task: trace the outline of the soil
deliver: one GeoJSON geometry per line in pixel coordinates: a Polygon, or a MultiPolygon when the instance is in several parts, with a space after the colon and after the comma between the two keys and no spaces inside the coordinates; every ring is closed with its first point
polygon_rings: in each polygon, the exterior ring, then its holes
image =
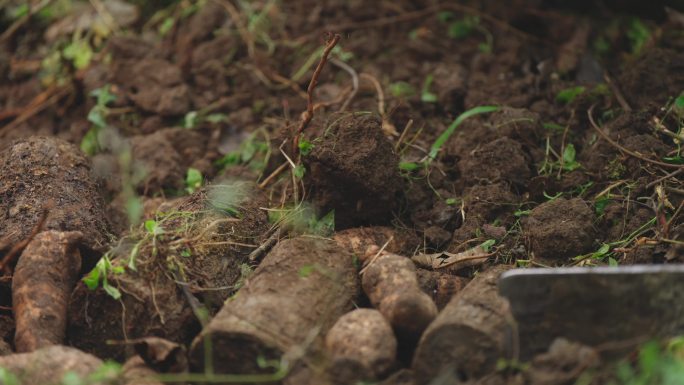
{"type": "MultiPolygon", "coordinates": [[[[131,338],[162,337],[189,348],[206,322],[193,301],[206,305],[206,318],[219,314],[224,301],[238,293],[238,308],[253,306],[240,295],[253,291],[282,294],[277,273],[248,285],[252,272],[275,245],[276,249],[290,238],[332,237],[358,267],[386,251],[408,257],[433,253],[461,253],[488,242],[487,257],[464,268],[417,270],[419,285],[442,310],[467,287],[472,278],[496,267],[586,266],[684,263],[684,157],[681,152],[684,112],[684,26],[681,1],[626,2],[494,1],[410,1],[378,2],[325,0],[232,2],[223,0],[144,2],[103,0],[120,25],[108,24],[90,4],[71,0],[46,4],[26,19],[17,0],[0,10],[0,131],[0,257],[9,259],[0,279],[0,336],[13,348],[11,272],[26,243],[41,231],[81,231],[82,279],[104,255],[125,273],[107,273],[123,297],[115,299],[100,286],[92,291],[80,280],[71,296],[65,342],[101,358],[123,361],[132,354],[131,338]],[[437,140],[460,114],[481,106],[499,106],[497,111],[469,116],[442,145],[437,140]],[[320,71],[314,71],[333,33],[341,38],[320,71]],[[129,266],[133,248],[140,257],[139,271],[129,266]],[[83,28],[76,32],[68,21],[78,17],[83,28]],[[366,240],[360,243],[344,241],[357,233],[366,240]],[[155,223],[164,231],[152,237],[155,223]]],[[[570,382],[584,369],[585,348],[566,341],[553,346],[529,376],[511,375],[500,380],[534,384],[570,382]],[[572,361],[558,370],[549,357],[572,361]]],[[[376,379],[385,383],[411,383],[411,352],[403,352],[400,362],[376,379]]],[[[274,358],[286,348],[249,340],[274,358]]],[[[288,332],[316,347],[322,342],[293,327],[288,332]]],[[[340,298],[354,298],[360,307],[372,307],[368,298],[340,292],[340,298]]],[[[194,350],[192,370],[201,370],[204,351],[194,350]]],[[[251,373],[261,370],[255,361],[235,364],[251,373]]],[[[307,301],[287,299],[293,313],[307,301]]],[[[297,376],[314,376],[304,366],[298,363],[297,376]]],[[[306,259],[307,246],[289,252],[306,259]]]]}

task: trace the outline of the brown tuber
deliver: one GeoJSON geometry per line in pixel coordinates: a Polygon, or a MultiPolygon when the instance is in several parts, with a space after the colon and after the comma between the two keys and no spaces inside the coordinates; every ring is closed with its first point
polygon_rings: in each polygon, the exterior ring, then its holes
{"type": "Polygon", "coordinates": [[[455,295],[434,321],[425,331],[421,338],[414,356],[413,368],[420,383],[425,384],[435,377],[452,375],[469,379],[476,379],[495,371],[497,359],[509,357],[512,346],[513,320],[509,307],[508,301],[498,295],[497,282],[499,275],[509,267],[500,265],[477,275],[464,289],[455,295]]]}
{"type": "Polygon", "coordinates": [[[269,369],[259,368],[259,358],[288,363],[288,376],[292,378],[316,365],[311,361],[316,352],[322,353],[323,336],[340,316],[351,309],[358,292],[358,280],[352,256],[333,242],[314,238],[301,237],[282,241],[273,248],[238,293],[227,301],[221,310],[202,331],[192,344],[190,355],[191,366],[201,370],[209,359],[217,373],[246,374],[268,373],[269,369]],[[211,348],[211,354],[208,358],[204,353],[211,348]]]}
{"type": "Polygon", "coordinates": [[[375,260],[371,259],[362,276],[363,289],[374,307],[378,309],[390,323],[400,339],[416,340],[437,315],[437,307],[430,297],[420,289],[415,266],[411,260],[405,257],[388,253],[381,253],[375,260]]]}
{"type": "Polygon", "coordinates": [[[357,309],[342,316],[331,329],[326,337],[326,350],[330,356],[331,362],[328,372],[333,383],[338,384],[352,384],[365,380],[376,380],[389,371],[392,367],[396,358],[397,348],[397,342],[392,329],[388,322],[376,309],[357,309]]]}
{"type": "Polygon", "coordinates": [[[63,344],[65,336],[67,321],[66,316],[70,294],[77,280],[81,267],[81,257],[77,246],[82,236],[80,232],[45,231],[36,235],[22,253],[16,267],[12,283],[12,298],[16,324],[15,343],[16,351],[20,353],[33,351],[46,346],[63,344]]]}

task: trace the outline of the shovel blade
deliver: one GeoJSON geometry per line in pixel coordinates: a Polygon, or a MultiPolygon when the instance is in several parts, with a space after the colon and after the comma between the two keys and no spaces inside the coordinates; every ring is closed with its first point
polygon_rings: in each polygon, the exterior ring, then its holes
{"type": "Polygon", "coordinates": [[[635,265],[623,267],[516,269],[505,272],[500,278],[499,287],[500,294],[509,300],[512,312],[517,324],[521,358],[527,360],[535,354],[544,352],[555,338],[562,337],[594,347],[617,345],[632,341],[639,343],[652,338],[674,336],[684,333],[684,265],[635,265]]]}

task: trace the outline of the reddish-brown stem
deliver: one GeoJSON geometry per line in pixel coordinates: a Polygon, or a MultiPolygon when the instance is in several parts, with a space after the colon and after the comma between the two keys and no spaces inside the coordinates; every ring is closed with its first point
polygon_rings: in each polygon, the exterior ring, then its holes
{"type": "Polygon", "coordinates": [[[328,41],[317,66],[315,69],[307,89],[307,110],[302,115],[301,120],[296,132],[294,143],[295,151],[297,151],[300,136],[312,119],[314,113],[313,92],[318,82],[318,79],[322,70],[328,59],[329,54],[339,41],[341,37],[339,34],[334,34],[332,38],[328,41]]]}

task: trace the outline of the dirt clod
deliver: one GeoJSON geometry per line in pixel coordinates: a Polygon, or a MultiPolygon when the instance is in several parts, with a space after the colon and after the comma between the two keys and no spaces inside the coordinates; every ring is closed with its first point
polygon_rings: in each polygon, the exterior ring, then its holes
{"type": "Polygon", "coordinates": [[[569,258],[589,252],[594,245],[594,233],[593,222],[594,216],[591,210],[584,201],[578,198],[568,199],[558,198],[542,204],[533,209],[529,215],[522,220],[523,228],[529,249],[535,257],[560,262],[565,261],[569,258]]]}
{"type": "Polygon", "coordinates": [[[305,182],[311,189],[311,196],[316,206],[324,213],[335,209],[335,224],[337,229],[370,224],[381,224],[389,222],[392,213],[398,206],[402,183],[398,170],[398,158],[389,142],[383,135],[379,119],[369,114],[346,114],[330,123],[320,140],[313,142],[314,146],[311,154],[303,158],[307,171],[305,182]]]}

